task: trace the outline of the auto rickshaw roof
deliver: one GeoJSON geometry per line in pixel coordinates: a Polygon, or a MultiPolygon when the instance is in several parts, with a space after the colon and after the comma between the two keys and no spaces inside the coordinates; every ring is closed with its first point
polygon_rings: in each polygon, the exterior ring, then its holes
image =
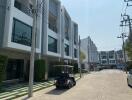
{"type": "Polygon", "coordinates": [[[66,67],[73,68],[75,66],[67,65],[54,65],[54,67],[66,67]]]}

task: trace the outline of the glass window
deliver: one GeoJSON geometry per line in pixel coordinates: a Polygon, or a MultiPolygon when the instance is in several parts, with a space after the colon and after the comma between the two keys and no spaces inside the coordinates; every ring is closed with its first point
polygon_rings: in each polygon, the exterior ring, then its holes
{"type": "Polygon", "coordinates": [[[8,62],[6,69],[6,80],[19,79],[23,77],[23,70],[24,64],[24,60],[18,59],[9,59],[8,62]]]}
{"type": "Polygon", "coordinates": [[[14,6],[20,10],[21,10],[22,6],[21,8],[21,3],[19,3],[19,2],[15,0],[14,6]]]}
{"type": "Polygon", "coordinates": [[[69,39],[69,19],[65,14],[65,37],[68,41],[69,39]]]}
{"type": "Polygon", "coordinates": [[[77,49],[74,49],[74,57],[77,58],[77,49]]]}
{"type": "Polygon", "coordinates": [[[115,57],[113,55],[109,55],[110,60],[111,59],[115,57]]]}
{"type": "Polygon", "coordinates": [[[110,60],[109,63],[115,63],[115,60],[110,60]]]}
{"type": "Polygon", "coordinates": [[[102,59],[106,59],[107,57],[106,56],[102,56],[102,59]]]}
{"type": "Polygon", "coordinates": [[[57,17],[58,13],[57,11],[58,7],[58,5],[56,1],[54,0],[49,0],[49,12],[50,12],[55,16],[57,17]]]}
{"type": "Polygon", "coordinates": [[[69,56],[69,45],[65,44],[65,55],[68,56],[69,56]]]}
{"type": "Polygon", "coordinates": [[[78,34],[77,30],[78,32],[77,25],[74,25],[74,43],[76,46],[77,42],[77,32],[78,34]]]}
{"type": "Polygon", "coordinates": [[[57,33],[57,17],[53,15],[53,14],[49,12],[49,28],[53,31],[57,33]]]}
{"type": "Polygon", "coordinates": [[[104,60],[103,59],[102,64],[107,64],[107,62],[108,61],[104,60]]]}
{"type": "Polygon", "coordinates": [[[32,27],[28,25],[24,24],[24,23],[15,19],[14,20],[13,27],[12,38],[12,42],[18,43],[23,45],[30,46],[31,46],[32,34],[32,27]]]}
{"type": "Polygon", "coordinates": [[[56,53],[57,53],[57,40],[53,38],[50,36],[48,36],[48,51],[50,51],[56,53]]]}

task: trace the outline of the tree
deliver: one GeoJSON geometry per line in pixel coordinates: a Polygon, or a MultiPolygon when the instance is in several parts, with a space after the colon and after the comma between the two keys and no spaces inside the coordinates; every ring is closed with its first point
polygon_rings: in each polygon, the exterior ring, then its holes
{"type": "MultiPolygon", "coordinates": [[[[125,48],[127,52],[127,54],[130,60],[132,60],[132,43],[129,41],[128,41],[125,46],[125,48]]],[[[128,70],[132,69],[132,61],[128,61],[127,64],[127,70],[128,70]]]]}
{"type": "Polygon", "coordinates": [[[85,56],[84,52],[80,51],[80,60],[81,62],[86,58],[86,54],[85,56]]]}
{"type": "Polygon", "coordinates": [[[131,61],[132,59],[132,43],[128,41],[126,44],[125,48],[127,52],[127,54],[131,61]]]}

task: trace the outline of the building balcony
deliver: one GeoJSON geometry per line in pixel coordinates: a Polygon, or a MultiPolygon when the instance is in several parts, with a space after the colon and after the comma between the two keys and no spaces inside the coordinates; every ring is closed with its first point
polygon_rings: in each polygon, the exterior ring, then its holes
{"type": "Polygon", "coordinates": [[[57,27],[56,26],[49,23],[49,25],[48,23],[49,29],[50,29],[56,33],[57,33],[57,27]]]}
{"type": "Polygon", "coordinates": [[[27,15],[31,17],[33,16],[32,9],[32,5],[28,3],[29,4],[24,5],[26,4],[24,4],[19,0],[15,0],[14,7],[18,9],[27,15]]]}

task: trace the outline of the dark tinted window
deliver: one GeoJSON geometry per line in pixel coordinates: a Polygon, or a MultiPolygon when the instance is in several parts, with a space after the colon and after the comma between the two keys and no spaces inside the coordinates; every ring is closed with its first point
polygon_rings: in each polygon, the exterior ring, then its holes
{"type": "Polygon", "coordinates": [[[31,46],[31,42],[32,32],[32,27],[23,23],[24,22],[19,21],[15,19],[14,20],[13,27],[12,38],[12,42],[18,43],[23,45],[30,46],[31,46]]]}
{"type": "Polygon", "coordinates": [[[57,40],[53,38],[50,36],[48,36],[48,51],[50,51],[56,53],[57,53],[57,40]]]}
{"type": "Polygon", "coordinates": [[[69,45],[65,44],[65,55],[68,56],[69,56],[69,45]]]}

